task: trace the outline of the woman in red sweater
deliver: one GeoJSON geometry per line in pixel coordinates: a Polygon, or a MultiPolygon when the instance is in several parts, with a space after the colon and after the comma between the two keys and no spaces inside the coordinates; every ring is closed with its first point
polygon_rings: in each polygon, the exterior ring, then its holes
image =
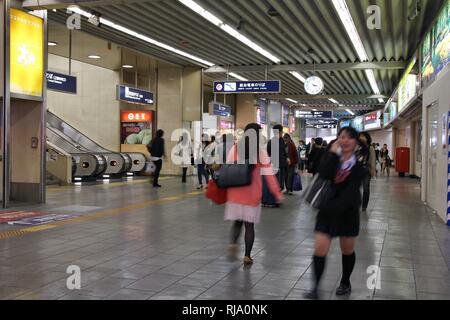
{"type": "Polygon", "coordinates": [[[293,182],[296,168],[297,168],[299,161],[299,159],[296,147],[289,134],[285,134],[284,137],[283,136],[286,145],[288,157],[288,162],[287,173],[285,177],[286,192],[285,193],[289,195],[293,195],[293,182]]]}
{"type": "Polygon", "coordinates": [[[238,160],[249,159],[251,164],[255,164],[253,169],[251,185],[242,187],[227,188],[227,201],[225,209],[225,221],[234,221],[231,243],[229,250],[231,255],[235,255],[239,248],[237,244],[243,225],[245,225],[245,256],[243,262],[247,265],[252,264],[251,252],[255,238],[254,225],[260,223],[261,211],[262,187],[262,179],[266,179],[269,189],[274,195],[279,204],[282,200],[282,196],[278,182],[274,176],[269,157],[265,149],[261,144],[260,134],[261,128],[258,124],[253,123],[246,126],[244,137],[231,150],[228,157],[228,163],[233,163],[238,160]]]}

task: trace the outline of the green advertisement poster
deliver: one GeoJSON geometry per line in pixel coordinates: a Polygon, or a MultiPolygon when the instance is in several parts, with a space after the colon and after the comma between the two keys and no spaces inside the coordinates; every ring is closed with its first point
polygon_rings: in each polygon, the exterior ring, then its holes
{"type": "Polygon", "coordinates": [[[446,67],[450,60],[450,0],[449,0],[446,7],[439,16],[436,24],[433,30],[433,56],[432,58],[434,71],[437,75],[439,73],[446,67]]]}

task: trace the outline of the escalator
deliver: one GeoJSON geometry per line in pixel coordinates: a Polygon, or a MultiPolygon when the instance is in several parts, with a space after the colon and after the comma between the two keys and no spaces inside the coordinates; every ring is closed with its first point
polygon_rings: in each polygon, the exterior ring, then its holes
{"type": "Polygon", "coordinates": [[[55,132],[57,132],[60,137],[68,141],[78,150],[103,156],[106,160],[107,169],[104,174],[120,174],[128,172],[139,172],[143,170],[146,164],[146,157],[141,153],[117,153],[104,148],[58,117],[49,111],[47,111],[47,128],[51,128],[55,132]]]}
{"type": "Polygon", "coordinates": [[[105,157],[101,155],[95,154],[90,153],[79,149],[74,145],[69,142],[63,138],[55,131],[51,128],[47,128],[46,133],[47,141],[51,144],[57,146],[71,155],[75,163],[73,171],[73,176],[82,178],[87,177],[99,176],[105,173],[107,167],[107,163],[105,157]]]}

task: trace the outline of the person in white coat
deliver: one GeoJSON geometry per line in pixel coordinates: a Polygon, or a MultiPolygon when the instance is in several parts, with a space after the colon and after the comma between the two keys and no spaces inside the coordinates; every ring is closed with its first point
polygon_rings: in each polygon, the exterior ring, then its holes
{"type": "Polygon", "coordinates": [[[187,173],[188,169],[192,164],[193,150],[191,142],[187,133],[183,133],[174,149],[174,153],[181,161],[180,165],[182,169],[182,183],[186,183],[187,177],[187,173]]]}

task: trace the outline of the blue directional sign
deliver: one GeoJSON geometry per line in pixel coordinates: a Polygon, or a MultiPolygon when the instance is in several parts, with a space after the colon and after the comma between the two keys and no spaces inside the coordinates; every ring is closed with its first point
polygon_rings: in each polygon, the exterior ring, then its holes
{"type": "Polygon", "coordinates": [[[151,105],[154,103],[154,96],[152,92],[147,91],[139,89],[133,88],[127,86],[119,85],[118,88],[118,100],[124,101],[125,102],[138,104],[151,105]]]}
{"type": "Polygon", "coordinates": [[[229,106],[217,103],[214,103],[213,106],[213,114],[217,116],[228,117],[232,116],[231,115],[232,108],[229,106]]]}
{"type": "Polygon", "coordinates": [[[268,80],[264,81],[214,81],[214,93],[222,93],[226,94],[241,93],[279,93],[281,90],[281,82],[278,80],[268,80]]]}
{"type": "Polygon", "coordinates": [[[76,94],[77,92],[77,78],[73,76],[66,75],[54,72],[48,71],[47,70],[46,75],[47,89],[52,90],[69,93],[76,94]]]}

